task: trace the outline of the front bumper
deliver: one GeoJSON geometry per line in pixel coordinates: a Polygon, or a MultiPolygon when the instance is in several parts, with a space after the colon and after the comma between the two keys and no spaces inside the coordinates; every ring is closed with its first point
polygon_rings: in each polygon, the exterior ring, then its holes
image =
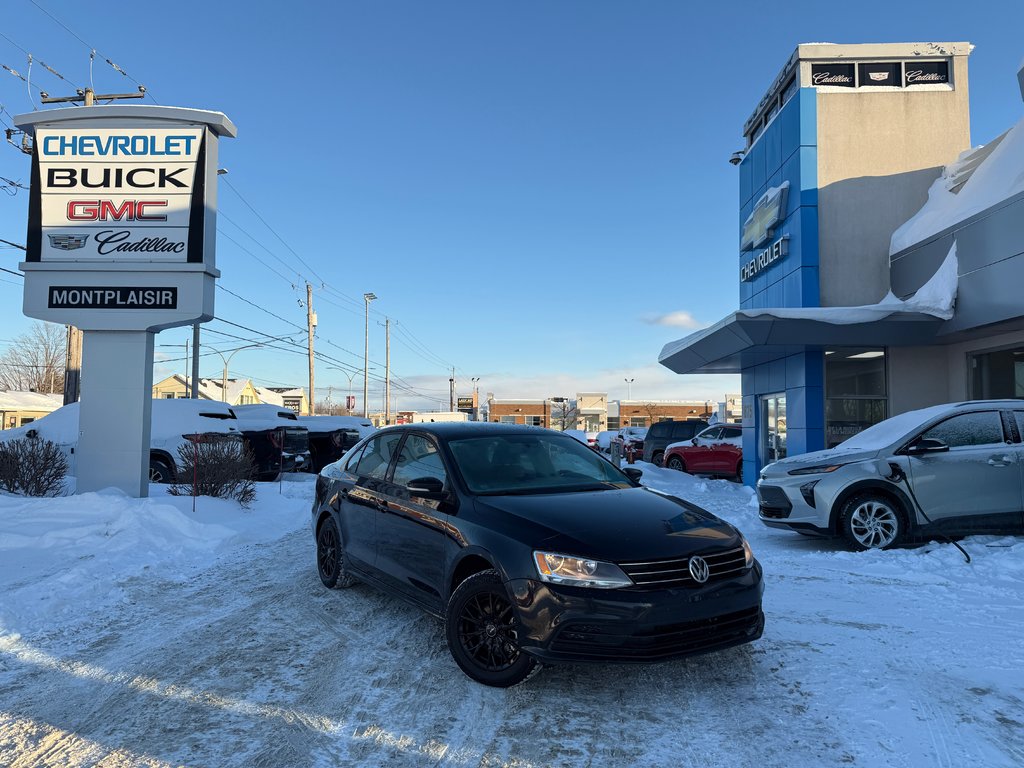
{"type": "Polygon", "coordinates": [[[546,663],[575,662],[653,662],[705,653],[753,641],[761,636],[764,626],[764,615],[761,608],[763,585],[761,565],[755,561],[754,565],[740,576],[694,588],[654,590],[633,589],[607,590],[555,585],[532,579],[517,579],[509,582],[509,589],[517,605],[521,626],[520,645],[524,651],[546,663]]]}
{"type": "Polygon", "coordinates": [[[757,490],[759,505],[759,519],[767,527],[804,532],[824,536],[831,535],[828,499],[823,498],[814,476],[801,480],[771,478],[760,480],[757,485],[757,490]]]}
{"type": "Polygon", "coordinates": [[[283,452],[281,456],[281,465],[280,470],[283,472],[292,472],[299,471],[306,467],[310,464],[310,454],[308,451],[291,453],[289,452],[283,452]]]}

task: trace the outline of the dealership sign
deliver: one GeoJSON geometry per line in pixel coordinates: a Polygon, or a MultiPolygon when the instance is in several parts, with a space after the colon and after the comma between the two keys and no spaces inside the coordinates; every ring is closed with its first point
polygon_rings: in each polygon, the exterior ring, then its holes
{"type": "Polygon", "coordinates": [[[31,241],[28,261],[142,261],[202,262],[202,238],[189,240],[190,223],[201,224],[204,214],[203,183],[197,184],[197,168],[204,160],[205,129],[198,126],[167,128],[38,128],[35,139],[34,168],[35,190],[40,202],[38,236],[31,241]]]}
{"type": "Polygon", "coordinates": [[[759,198],[752,211],[743,224],[741,239],[741,250],[759,246],[769,239],[774,230],[785,217],[789,181],[785,181],[777,187],[771,187],[759,198]]]}
{"type": "Polygon", "coordinates": [[[759,253],[752,259],[741,266],[741,281],[750,281],[763,271],[780,260],[788,254],[788,236],[783,236],[777,240],[770,246],[759,253]]]}

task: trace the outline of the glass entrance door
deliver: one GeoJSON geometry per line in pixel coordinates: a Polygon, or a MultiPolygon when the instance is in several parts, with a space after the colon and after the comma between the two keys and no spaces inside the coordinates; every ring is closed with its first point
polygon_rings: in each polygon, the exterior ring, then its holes
{"type": "Polygon", "coordinates": [[[784,393],[761,396],[761,416],[760,465],[763,466],[786,457],[786,398],[784,393]]]}

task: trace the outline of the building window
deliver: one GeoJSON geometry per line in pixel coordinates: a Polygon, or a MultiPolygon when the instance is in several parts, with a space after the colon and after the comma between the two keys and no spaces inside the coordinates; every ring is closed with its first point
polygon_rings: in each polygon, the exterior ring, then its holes
{"type": "Polygon", "coordinates": [[[31,423],[35,421],[35,417],[25,417],[23,418],[22,418],[20,423],[22,427],[23,426],[27,424],[31,423]]]}
{"type": "Polygon", "coordinates": [[[532,426],[543,426],[543,416],[529,415],[525,417],[525,424],[532,426]]]}
{"type": "Polygon", "coordinates": [[[617,431],[620,427],[620,421],[619,417],[613,417],[609,416],[607,420],[607,429],[610,431],[617,431]]]}
{"type": "Polygon", "coordinates": [[[971,379],[972,399],[1003,399],[1024,397],[1024,348],[1017,348],[971,355],[968,362],[971,379]]]}
{"type": "MultiPolygon", "coordinates": [[[[645,417],[637,417],[633,416],[635,417],[630,417],[630,422],[629,426],[638,427],[642,427],[646,426],[647,422],[645,417]]],[[[661,419],[664,420],[672,420],[670,419],[661,419]]]]}
{"type": "Polygon", "coordinates": [[[248,395],[241,395],[239,399],[239,404],[242,405],[254,404],[255,400],[252,396],[248,395]]]}
{"type": "Polygon", "coordinates": [[[175,394],[173,393],[164,393],[163,395],[163,399],[173,399],[175,398],[175,394]]]}
{"type": "Polygon", "coordinates": [[[874,348],[838,348],[825,351],[825,369],[826,447],[831,448],[870,426],[887,418],[886,359],[885,350],[874,348]]]}
{"type": "Polygon", "coordinates": [[[516,424],[516,417],[513,415],[504,415],[500,417],[500,423],[507,424],[516,424]]]}

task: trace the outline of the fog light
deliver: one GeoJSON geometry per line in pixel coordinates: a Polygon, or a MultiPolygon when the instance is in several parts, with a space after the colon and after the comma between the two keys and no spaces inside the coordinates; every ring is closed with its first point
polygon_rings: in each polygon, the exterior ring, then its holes
{"type": "Polygon", "coordinates": [[[813,491],[819,480],[815,480],[801,485],[800,488],[800,493],[807,504],[813,508],[816,507],[815,499],[813,491]]]}

